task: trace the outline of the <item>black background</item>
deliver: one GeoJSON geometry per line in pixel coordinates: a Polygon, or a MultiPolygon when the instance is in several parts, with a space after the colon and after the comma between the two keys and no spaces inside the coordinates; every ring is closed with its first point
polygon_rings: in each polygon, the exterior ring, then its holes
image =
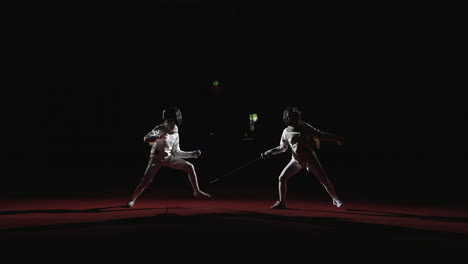
{"type": "MultiPolygon", "coordinates": [[[[328,142],[323,142],[319,157],[341,196],[371,199],[403,199],[433,203],[466,201],[465,192],[468,186],[464,164],[467,157],[464,125],[467,113],[463,94],[465,87],[467,26],[461,6],[445,4],[436,6],[396,3],[355,3],[331,1],[258,1],[254,4],[234,1],[161,1],[152,6],[13,6],[6,27],[4,53],[8,57],[3,90],[7,133],[3,150],[6,171],[1,177],[2,194],[51,195],[101,193],[123,190],[129,195],[144,172],[150,148],[142,142],[143,136],[161,121],[161,112],[166,106],[175,105],[182,110],[184,121],[180,128],[182,150],[202,149],[203,155],[194,161],[202,188],[219,195],[225,192],[242,194],[266,190],[275,196],[277,176],[290,158],[289,153],[256,163],[214,185],[207,183],[258,157],[260,152],[278,145],[283,127],[281,116],[285,106],[297,106],[302,110],[304,119],[319,129],[345,137],[345,145],[340,147],[328,142]],[[246,140],[249,113],[257,113],[259,118],[253,140],[246,140]],[[220,82],[218,90],[211,84],[216,80],[220,82]]],[[[162,169],[153,190],[168,188],[190,196],[188,179],[180,172],[162,169]]],[[[318,182],[302,172],[290,181],[295,192],[321,192],[318,182]]]]}

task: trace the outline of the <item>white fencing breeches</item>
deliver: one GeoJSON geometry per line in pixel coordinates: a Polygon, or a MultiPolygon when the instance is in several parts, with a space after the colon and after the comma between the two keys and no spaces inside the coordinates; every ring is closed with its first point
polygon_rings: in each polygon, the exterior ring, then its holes
{"type": "Polygon", "coordinates": [[[151,157],[149,161],[143,177],[140,184],[144,184],[146,186],[150,184],[155,176],[159,171],[162,166],[172,168],[183,171],[189,174],[195,174],[195,170],[193,164],[183,159],[174,156],[170,156],[163,160],[155,160],[160,157],[156,156],[151,157]]]}

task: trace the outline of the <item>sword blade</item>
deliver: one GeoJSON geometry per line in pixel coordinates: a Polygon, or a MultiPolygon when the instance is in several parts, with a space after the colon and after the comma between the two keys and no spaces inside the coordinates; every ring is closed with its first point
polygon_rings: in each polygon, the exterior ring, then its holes
{"type": "Polygon", "coordinates": [[[255,158],[257,159],[251,161],[240,167],[239,167],[224,175],[209,182],[209,183],[213,183],[220,180],[221,179],[227,176],[232,174],[237,171],[248,166],[257,161],[262,158],[260,156],[259,158],[255,158]]]}

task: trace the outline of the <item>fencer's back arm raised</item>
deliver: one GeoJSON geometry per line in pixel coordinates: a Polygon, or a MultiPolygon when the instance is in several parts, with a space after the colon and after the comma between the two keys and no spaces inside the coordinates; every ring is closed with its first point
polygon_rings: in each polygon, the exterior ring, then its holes
{"type": "Polygon", "coordinates": [[[335,141],[339,139],[340,138],[336,135],[322,131],[305,122],[304,123],[305,132],[315,138],[320,140],[327,141],[335,141]]]}

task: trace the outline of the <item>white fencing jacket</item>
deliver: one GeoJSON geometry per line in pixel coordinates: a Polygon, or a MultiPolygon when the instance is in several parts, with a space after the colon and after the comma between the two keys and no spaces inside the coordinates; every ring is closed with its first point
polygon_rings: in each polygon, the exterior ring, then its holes
{"type": "Polygon", "coordinates": [[[302,121],[299,126],[295,127],[289,126],[284,129],[281,136],[280,145],[268,151],[274,155],[285,152],[290,147],[292,154],[292,158],[300,162],[306,161],[311,158],[311,155],[315,155],[315,150],[320,148],[320,140],[324,140],[337,139],[337,136],[332,134],[321,131],[307,123],[302,121]]]}
{"type": "Polygon", "coordinates": [[[151,131],[144,136],[144,142],[151,144],[151,157],[155,157],[158,156],[162,159],[166,159],[170,157],[189,158],[197,158],[195,151],[182,151],[180,148],[178,128],[176,124],[172,131],[167,124],[164,123],[157,126],[151,131]],[[166,139],[160,137],[166,133],[166,139]]]}

